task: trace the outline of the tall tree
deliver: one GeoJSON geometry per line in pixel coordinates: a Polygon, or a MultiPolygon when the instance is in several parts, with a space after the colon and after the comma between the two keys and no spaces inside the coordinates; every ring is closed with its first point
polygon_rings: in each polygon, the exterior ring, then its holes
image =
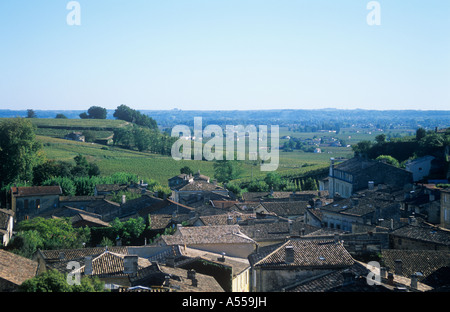
{"type": "Polygon", "coordinates": [[[215,171],[214,176],[217,180],[218,182],[225,183],[235,179],[239,178],[243,171],[240,163],[237,161],[221,160],[223,161],[216,161],[213,166],[215,171]]]}
{"type": "Polygon", "coordinates": [[[35,134],[33,125],[29,120],[22,118],[15,118],[5,120],[0,123],[0,181],[6,184],[18,181],[31,181],[33,174],[33,168],[42,162],[44,158],[40,143],[35,138],[35,134]]]}

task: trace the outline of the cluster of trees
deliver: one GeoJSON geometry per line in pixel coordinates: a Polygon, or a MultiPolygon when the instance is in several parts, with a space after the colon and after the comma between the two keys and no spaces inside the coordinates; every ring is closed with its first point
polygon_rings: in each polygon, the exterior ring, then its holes
{"type": "Polygon", "coordinates": [[[295,150],[301,150],[305,152],[313,153],[315,149],[315,147],[310,145],[306,145],[301,139],[297,138],[290,138],[288,141],[284,142],[284,143],[281,147],[282,150],[287,152],[295,150]]]}
{"type": "Polygon", "coordinates": [[[60,272],[55,269],[51,269],[40,274],[26,281],[20,285],[19,290],[21,292],[74,292],[104,292],[109,291],[104,288],[104,282],[101,282],[98,277],[90,277],[84,276],[80,278],[80,282],[72,285],[67,282],[68,275],[60,272]]]}
{"type": "Polygon", "coordinates": [[[131,125],[125,127],[114,129],[113,144],[130,149],[135,148],[140,151],[148,151],[164,155],[171,155],[171,148],[176,139],[162,133],[157,130],[136,125],[131,125]]]}
{"type": "Polygon", "coordinates": [[[140,126],[145,127],[156,130],[157,129],[157,124],[155,120],[148,116],[123,104],[119,106],[118,106],[113,115],[115,118],[133,123],[140,126]]]}
{"type": "Polygon", "coordinates": [[[427,155],[431,155],[441,159],[445,154],[445,150],[447,146],[450,146],[450,133],[449,131],[441,133],[434,131],[427,131],[423,128],[416,129],[416,136],[387,140],[385,135],[381,134],[376,137],[374,142],[370,141],[362,141],[352,146],[354,153],[358,155],[366,157],[370,159],[376,159],[381,156],[385,159],[396,164],[396,160],[399,164],[399,166],[403,166],[405,161],[427,155]],[[392,158],[386,158],[386,156],[390,156],[392,158]]]}
{"type": "Polygon", "coordinates": [[[34,126],[28,119],[20,118],[3,119],[0,124],[0,178],[3,186],[14,182],[25,181],[31,181],[33,177],[33,168],[44,161],[44,155],[42,151],[42,145],[35,138],[34,126]]]}
{"type": "Polygon", "coordinates": [[[106,119],[107,115],[107,111],[106,108],[104,108],[97,106],[92,106],[88,109],[87,113],[85,112],[82,113],[78,116],[82,119],[106,119]]]}

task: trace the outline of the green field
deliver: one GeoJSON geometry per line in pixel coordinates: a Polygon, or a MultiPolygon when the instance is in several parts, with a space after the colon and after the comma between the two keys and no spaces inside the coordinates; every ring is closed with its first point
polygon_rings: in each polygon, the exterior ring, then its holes
{"type": "MultiPolygon", "coordinates": [[[[75,129],[79,131],[85,129],[92,131],[96,131],[98,136],[110,134],[114,128],[125,126],[126,122],[115,120],[56,119],[30,119],[36,127],[37,138],[43,145],[44,151],[48,159],[71,161],[79,153],[85,156],[89,161],[94,162],[98,165],[103,175],[109,175],[113,173],[122,171],[136,174],[142,179],[152,179],[166,185],[169,178],[179,174],[181,167],[188,166],[196,173],[199,169],[202,174],[213,177],[214,173],[213,162],[209,161],[186,160],[176,161],[172,157],[126,149],[112,146],[106,146],[98,144],[77,142],[61,139],[66,134],[75,129]]],[[[298,150],[286,152],[280,150],[280,162],[277,172],[283,175],[292,176],[301,175],[308,171],[329,166],[329,158],[349,158],[354,155],[351,147],[321,147],[322,153],[309,153],[298,150]]],[[[302,138],[333,137],[344,140],[348,145],[357,143],[362,140],[373,140],[380,132],[361,129],[341,129],[340,134],[323,132],[306,133],[290,131],[286,128],[280,128],[280,137],[288,135],[292,137],[302,138]]],[[[263,178],[267,172],[262,172],[259,165],[249,161],[242,161],[243,173],[241,179],[246,181],[252,178],[263,178]]],[[[406,135],[407,131],[405,132],[397,135],[406,135]]],[[[281,145],[286,140],[280,140],[281,145]]]]}

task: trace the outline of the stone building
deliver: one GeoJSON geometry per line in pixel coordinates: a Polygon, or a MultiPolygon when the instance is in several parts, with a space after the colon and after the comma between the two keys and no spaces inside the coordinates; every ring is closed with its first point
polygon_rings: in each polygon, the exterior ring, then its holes
{"type": "Polygon", "coordinates": [[[379,161],[364,159],[360,157],[355,157],[351,159],[335,165],[335,159],[331,157],[331,162],[329,172],[329,176],[327,180],[329,194],[333,199],[337,193],[341,197],[347,198],[356,192],[367,188],[371,189],[377,185],[382,184],[390,186],[401,187],[412,185],[413,179],[412,173],[407,171],[379,161]]]}
{"type": "Polygon", "coordinates": [[[11,206],[12,210],[15,214],[17,222],[35,217],[51,209],[56,209],[59,205],[59,198],[62,193],[61,186],[33,186],[31,187],[12,187],[10,191],[11,195],[11,206]]]}

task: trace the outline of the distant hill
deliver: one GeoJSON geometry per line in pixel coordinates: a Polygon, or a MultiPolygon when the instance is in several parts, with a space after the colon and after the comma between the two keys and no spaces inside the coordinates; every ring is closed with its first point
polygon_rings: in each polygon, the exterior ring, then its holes
{"type": "MultiPolygon", "coordinates": [[[[340,123],[340,127],[358,126],[362,127],[399,128],[399,127],[413,129],[420,127],[433,129],[435,127],[443,128],[450,127],[450,111],[434,110],[371,110],[355,109],[349,110],[348,109],[317,109],[313,110],[295,109],[261,110],[235,110],[231,111],[219,110],[181,110],[177,109],[171,110],[138,110],[142,113],[154,118],[161,128],[169,128],[178,124],[193,125],[194,117],[203,117],[203,127],[207,124],[227,125],[252,124],[257,125],[261,124],[268,125],[289,125],[302,123],[317,124],[327,122],[340,123]]],[[[38,118],[55,118],[56,114],[61,113],[70,119],[80,119],[79,114],[86,111],[78,110],[34,110],[38,118]]],[[[26,117],[27,110],[0,110],[0,117],[26,117]]],[[[113,115],[115,110],[107,110],[107,119],[115,119],[113,115]]]]}

